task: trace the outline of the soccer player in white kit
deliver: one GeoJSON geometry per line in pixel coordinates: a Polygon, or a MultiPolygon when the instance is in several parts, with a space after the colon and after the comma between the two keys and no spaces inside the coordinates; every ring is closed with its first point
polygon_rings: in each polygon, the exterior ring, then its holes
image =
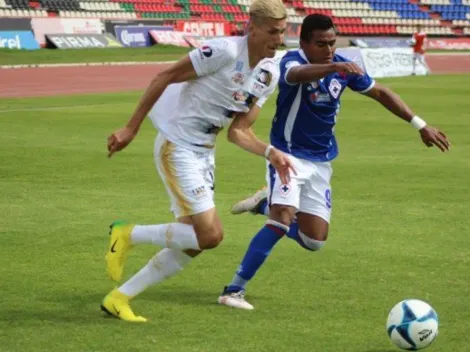
{"type": "Polygon", "coordinates": [[[136,135],[142,122],[150,111],[150,117],[160,132],[155,143],[155,164],[171,199],[171,208],[177,221],[172,223],[153,225],[134,225],[123,222],[116,222],[111,225],[111,239],[106,256],[108,275],[115,281],[120,281],[128,251],[133,246],[139,244],[151,244],[163,247],[142,269],[125,283],[108,294],[102,302],[102,310],[120,319],[135,322],[145,322],[146,318],[133,314],[129,301],[148,287],[176,274],[196,256],[204,250],[217,247],[223,236],[222,226],[213,202],[214,152],[216,134],[228,126],[228,139],[245,150],[267,158],[287,183],[292,166],[286,154],[259,140],[251,129],[264,102],[275,89],[279,76],[278,64],[273,58],[281,43],[286,24],[287,12],[281,0],[255,0],[250,8],[250,22],[247,36],[215,39],[209,41],[202,47],[191,52],[169,68],[157,74],[147,89],[130,120],[125,127],[113,133],[108,139],[109,156],[126,147],[136,135]]]}

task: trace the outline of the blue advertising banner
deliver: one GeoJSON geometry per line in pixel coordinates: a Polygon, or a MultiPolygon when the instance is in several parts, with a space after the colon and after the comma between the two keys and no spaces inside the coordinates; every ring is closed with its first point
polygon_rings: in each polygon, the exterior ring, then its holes
{"type": "Polygon", "coordinates": [[[174,27],[162,26],[115,26],[115,32],[116,38],[121,42],[123,46],[128,47],[141,47],[152,46],[151,36],[150,36],[149,32],[153,30],[162,31],[172,31],[174,27]]]}
{"type": "Polygon", "coordinates": [[[411,38],[385,38],[378,37],[376,38],[358,38],[351,40],[351,44],[358,47],[365,48],[389,48],[410,47],[411,44],[410,41],[411,38]]]}
{"type": "Polygon", "coordinates": [[[33,50],[41,48],[38,43],[35,39],[31,31],[0,31],[0,48],[13,49],[20,49],[33,50]]]}

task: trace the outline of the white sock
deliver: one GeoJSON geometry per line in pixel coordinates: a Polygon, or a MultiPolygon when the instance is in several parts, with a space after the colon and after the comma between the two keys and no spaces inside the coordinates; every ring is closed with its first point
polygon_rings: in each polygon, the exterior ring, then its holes
{"type": "Polygon", "coordinates": [[[149,225],[135,225],[131,234],[131,244],[139,244],[146,243],[168,248],[183,249],[181,250],[189,249],[200,250],[196,234],[192,225],[190,225],[179,223],[169,223],[171,224],[149,225]]]}
{"type": "Polygon", "coordinates": [[[155,255],[143,268],[120,287],[117,289],[122,293],[128,296],[134,297],[144,291],[148,287],[156,284],[176,274],[183,269],[183,267],[189,263],[192,258],[179,250],[165,248],[155,255]]]}
{"type": "Polygon", "coordinates": [[[299,230],[298,233],[305,245],[313,251],[318,251],[325,246],[325,241],[321,241],[312,239],[307,236],[299,230]]]}

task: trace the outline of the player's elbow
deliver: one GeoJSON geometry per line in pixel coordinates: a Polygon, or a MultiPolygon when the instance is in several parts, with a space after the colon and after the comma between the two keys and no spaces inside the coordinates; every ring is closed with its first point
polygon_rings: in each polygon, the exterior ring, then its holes
{"type": "Polygon", "coordinates": [[[172,70],[167,69],[160,72],[153,78],[152,83],[154,84],[158,84],[162,85],[167,86],[172,83],[176,80],[176,76],[173,70],[172,70]]]}
{"type": "Polygon", "coordinates": [[[242,130],[238,128],[236,128],[230,127],[227,133],[227,138],[229,142],[236,144],[238,144],[243,134],[242,130]]]}

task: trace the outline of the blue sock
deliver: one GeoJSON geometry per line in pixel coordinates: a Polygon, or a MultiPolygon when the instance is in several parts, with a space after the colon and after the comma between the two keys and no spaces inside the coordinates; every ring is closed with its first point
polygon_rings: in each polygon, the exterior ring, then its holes
{"type": "Polygon", "coordinates": [[[283,237],[287,230],[287,226],[270,221],[253,237],[253,238],[247,250],[239,268],[232,280],[226,291],[229,292],[236,292],[244,289],[249,280],[253,277],[264,262],[277,242],[283,237]]]}
{"type": "Polygon", "coordinates": [[[268,206],[268,202],[266,198],[265,200],[261,201],[258,207],[257,212],[258,213],[262,215],[270,215],[267,212],[268,206]]]}
{"type": "Polygon", "coordinates": [[[255,214],[266,215],[266,216],[269,215],[268,211],[269,211],[268,207],[268,203],[267,199],[263,199],[258,205],[252,212],[255,214]]]}
{"type": "Polygon", "coordinates": [[[289,230],[286,235],[287,235],[287,237],[294,240],[301,246],[305,249],[310,250],[312,250],[311,249],[307,247],[299,235],[299,226],[297,222],[293,222],[290,227],[289,230]]]}

